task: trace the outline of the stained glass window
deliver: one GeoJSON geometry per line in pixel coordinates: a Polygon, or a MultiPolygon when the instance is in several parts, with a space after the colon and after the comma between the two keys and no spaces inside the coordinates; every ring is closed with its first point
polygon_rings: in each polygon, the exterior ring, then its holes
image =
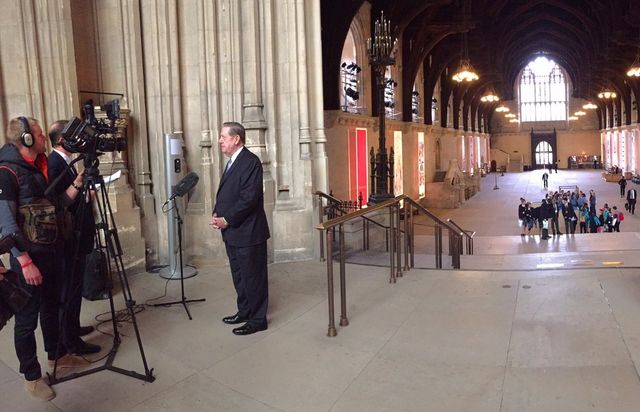
{"type": "Polygon", "coordinates": [[[560,68],[554,61],[544,57],[538,57],[526,66],[522,73],[520,80],[520,108],[521,122],[549,121],[562,121],[567,119],[567,110],[566,106],[567,98],[567,87],[564,74],[560,68]]]}

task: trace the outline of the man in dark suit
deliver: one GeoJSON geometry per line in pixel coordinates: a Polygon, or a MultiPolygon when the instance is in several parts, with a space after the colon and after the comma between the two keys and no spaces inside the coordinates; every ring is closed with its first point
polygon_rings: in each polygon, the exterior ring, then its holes
{"type": "Polygon", "coordinates": [[[68,207],[69,218],[71,226],[62,231],[68,233],[64,240],[64,251],[62,264],[64,276],[63,281],[62,300],[64,304],[61,314],[62,330],[62,340],[69,353],[84,354],[96,353],[100,351],[100,346],[84,342],[80,337],[94,331],[92,326],[81,327],[79,320],[82,298],[82,288],[86,257],[93,249],[95,229],[95,223],[91,204],[82,192],[82,176],[78,176],[75,166],[68,167],[72,153],[66,150],[62,144],[63,140],[62,131],[67,122],[63,119],[53,123],[49,129],[49,136],[53,149],[48,158],[48,170],[50,182],[54,181],[60,174],[64,175],[55,187],[53,192],[56,196],[71,186],[77,189],[80,193],[68,207]]]}
{"type": "Polygon", "coordinates": [[[267,258],[267,240],[270,235],[264,207],[263,184],[263,171],[260,159],[245,147],[245,129],[240,123],[226,122],[220,132],[219,143],[222,153],[229,158],[220,182],[210,224],[215,229],[220,229],[229,261],[234,285],[237,293],[237,313],[223,318],[223,322],[229,324],[245,323],[232,332],[237,335],[246,335],[267,329],[268,283],[267,258]]]}
{"type": "Polygon", "coordinates": [[[635,214],[635,207],[637,200],[637,190],[632,188],[627,191],[627,202],[629,206],[629,210],[631,214],[635,214]]]}

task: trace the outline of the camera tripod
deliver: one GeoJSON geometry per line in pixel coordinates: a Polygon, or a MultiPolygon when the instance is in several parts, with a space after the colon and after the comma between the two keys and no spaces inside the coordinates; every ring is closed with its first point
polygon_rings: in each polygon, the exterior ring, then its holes
{"type": "MultiPolygon", "coordinates": [[[[153,370],[148,366],[135,315],[135,310],[136,303],[133,299],[122,259],[123,254],[114,219],[103,177],[99,173],[99,162],[97,156],[85,154],[79,157],[68,166],[70,171],[74,163],[84,158],[85,173],[83,187],[78,196],[88,196],[95,193],[99,221],[96,225],[94,236],[96,249],[106,252],[106,267],[109,280],[113,285],[113,274],[116,273],[120,284],[127,312],[133,325],[141,358],[144,368],[144,374],[120,368],[113,365],[118,350],[121,342],[111,286],[108,290],[108,294],[113,332],[112,348],[109,352],[103,365],[80,372],[67,375],[63,377],[56,376],[57,366],[57,360],[54,364],[53,373],[47,373],[51,385],[89,375],[104,370],[108,370],[148,382],[154,382],[153,370]]],[[[79,276],[85,268],[79,266],[79,258],[81,237],[75,238],[74,255],[71,272],[71,278],[79,276]]],[[[84,217],[84,208],[93,206],[82,199],[76,213],[76,218],[84,217]]],[[[49,186],[53,189],[63,175],[63,173],[49,186]]],[[[62,316],[64,320],[67,315],[66,304],[62,316]]],[[[74,225],[74,230],[79,226],[74,225]]],[[[63,339],[60,338],[59,346],[63,339]]],[[[72,280],[68,280],[71,285],[72,280]]]]}

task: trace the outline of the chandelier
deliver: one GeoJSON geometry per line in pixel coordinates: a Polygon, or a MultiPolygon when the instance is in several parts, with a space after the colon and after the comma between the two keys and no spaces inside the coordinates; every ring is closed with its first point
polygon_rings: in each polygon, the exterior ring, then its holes
{"type": "Polygon", "coordinates": [[[590,102],[589,102],[581,107],[584,109],[589,110],[597,109],[597,106],[594,104],[590,102]]]}
{"type": "MultiPolygon", "coordinates": [[[[453,75],[452,79],[457,82],[470,82],[475,81],[479,79],[478,75],[471,64],[470,60],[468,56],[467,32],[463,32],[461,36],[461,57],[460,64],[457,71],[453,75]]],[[[464,16],[465,24],[466,22],[466,13],[464,16]]]]}
{"type": "Polygon", "coordinates": [[[519,119],[515,118],[513,118],[508,121],[511,123],[519,123],[519,119]]]}
{"type": "Polygon", "coordinates": [[[479,79],[478,75],[475,71],[468,58],[461,60],[460,65],[458,69],[451,79],[459,83],[464,81],[471,82],[479,79]]]}
{"type": "Polygon", "coordinates": [[[510,111],[511,110],[507,107],[503,105],[499,105],[495,110],[497,112],[502,113],[506,113],[510,111]]]}
{"type": "Polygon", "coordinates": [[[581,110],[574,112],[574,116],[585,116],[586,114],[587,113],[581,110]]]}
{"type": "Polygon", "coordinates": [[[498,96],[492,91],[490,91],[485,95],[480,98],[481,102],[491,103],[496,102],[500,100],[498,96]]]}
{"type": "Polygon", "coordinates": [[[574,121],[579,119],[579,117],[575,116],[569,116],[568,119],[570,121],[574,121]]]}
{"type": "Polygon", "coordinates": [[[506,116],[504,117],[508,118],[512,118],[512,119],[516,117],[516,115],[512,113],[509,113],[504,115],[506,116]]]}
{"type": "Polygon", "coordinates": [[[632,77],[640,77],[640,52],[631,66],[631,67],[627,72],[627,76],[632,77]]]}
{"type": "Polygon", "coordinates": [[[598,98],[603,99],[615,99],[617,96],[618,95],[614,92],[608,90],[604,90],[598,94],[598,98]]]}

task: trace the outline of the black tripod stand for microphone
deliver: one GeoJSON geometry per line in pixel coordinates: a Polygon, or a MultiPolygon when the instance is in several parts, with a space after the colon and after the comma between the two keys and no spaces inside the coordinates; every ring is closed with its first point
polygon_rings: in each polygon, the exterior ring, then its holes
{"type": "Polygon", "coordinates": [[[182,304],[190,320],[192,320],[192,317],[186,303],[201,302],[207,301],[203,298],[197,299],[188,299],[185,297],[184,284],[183,250],[182,241],[182,234],[183,220],[180,214],[178,204],[176,201],[176,197],[181,197],[197,183],[198,178],[195,173],[191,173],[179,182],[173,194],[165,204],[172,202],[172,207],[168,210],[174,209],[177,223],[179,259],[180,271],[181,299],[176,301],[153,304],[152,306],[157,307],[161,306],[164,307],[178,304],[182,304]]]}

